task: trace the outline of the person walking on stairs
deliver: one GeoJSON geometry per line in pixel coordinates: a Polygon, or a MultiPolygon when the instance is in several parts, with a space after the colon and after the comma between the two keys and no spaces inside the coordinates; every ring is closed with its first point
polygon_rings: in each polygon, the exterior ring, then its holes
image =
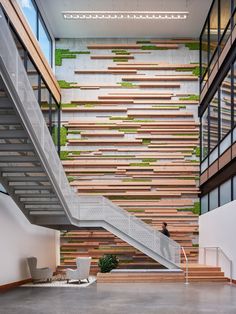
{"type": "MultiPolygon", "coordinates": [[[[165,238],[161,238],[160,245],[160,249],[163,256],[169,259],[171,259],[171,255],[169,245],[169,241],[164,237],[165,238]]],[[[162,223],[162,228],[161,233],[167,237],[170,238],[170,234],[167,228],[167,223],[165,222],[162,223]]]]}

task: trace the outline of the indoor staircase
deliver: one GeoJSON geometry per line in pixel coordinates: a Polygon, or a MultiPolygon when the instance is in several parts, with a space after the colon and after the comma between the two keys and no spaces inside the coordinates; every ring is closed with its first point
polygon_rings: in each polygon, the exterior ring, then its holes
{"type": "Polygon", "coordinates": [[[40,108],[34,94],[18,52],[2,11],[0,11],[0,128],[0,178],[3,186],[32,224],[58,229],[65,229],[69,226],[82,227],[102,227],[120,238],[166,267],[178,270],[180,261],[180,247],[178,243],[168,238],[158,231],[105,198],[101,196],[79,196],[71,189],[40,108]],[[170,256],[164,256],[161,251],[161,245],[168,247],[170,251],[170,256]]]}

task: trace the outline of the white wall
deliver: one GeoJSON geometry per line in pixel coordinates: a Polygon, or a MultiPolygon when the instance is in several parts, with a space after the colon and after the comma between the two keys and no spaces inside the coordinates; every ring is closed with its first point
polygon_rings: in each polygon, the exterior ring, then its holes
{"type": "MultiPolygon", "coordinates": [[[[236,279],[236,215],[236,200],[226,204],[203,215],[199,219],[199,246],[202,247],[214,247],[212,246],[220,247],[225,253],[233,262],[233,279],[236,279]]],[[[222,256],[219,261],[219,263],[222,268],[225,272],[226,276],[230,277],[226,261],[222,256]]],[[[214,265],[216,260],[215,254],[213,252],[208,254],[207,261],[210,264],[214,265]]]]}
{"type": "Polygon", "coordinates": [[[56,231],[30,224],[20,210],[9,196],[0,193],[0,286],[6,284],[23,280],[30,277],[26,260],[27,256],[36,256],[38,259],[38,266],[41,267],[50,266],[55,270],[57,260],[56,251],[56,242],[58,245],[58,232],[56,231]]]}

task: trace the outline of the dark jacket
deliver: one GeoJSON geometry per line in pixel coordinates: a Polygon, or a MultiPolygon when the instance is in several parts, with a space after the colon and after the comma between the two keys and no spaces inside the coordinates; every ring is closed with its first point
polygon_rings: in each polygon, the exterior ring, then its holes
{"type": "Polygon", "coordinates": [[[167,228],[163,228],[165,229],[161,229],[163,230],[161,231],[165,236],[170,237],[170,234],[167,228]]]}

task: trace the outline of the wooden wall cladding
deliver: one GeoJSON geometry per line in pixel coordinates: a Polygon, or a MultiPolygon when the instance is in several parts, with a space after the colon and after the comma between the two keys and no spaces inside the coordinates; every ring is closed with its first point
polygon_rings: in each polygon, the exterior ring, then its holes
{"type": "MultiPolygon", "coordinates": [[[[134,41],[129,43],[105,43],[89,43],[82,48],[90,51],[90,55],[80,57],[76,60],[68,60],[57,68],[57,76],[59,80],[67,81],[67,86],[62,91],[62,121],[67,133],[66,143],[62,153],[63,164],[71,186],[81,194],[88,195],[104,195],[123,208],[159,230],[163,221],[167,222],[172,238],[183,246],[188,247],[187,251],[190,261],[197,261],[197,250],[194,246],[198,233],[198,206],[199,143],[198,98],[196,92],[198,88],[198,63],[198,52],[189,50],[182,41],[152,41],[151,45],[162,45],[149,51],[143,51],[140,44],[134,41]],[[115,57],[123,52],[123,61],[115,57]],[[179,58],[174,62],[176,52],[179,58]],[[72,78],[66,80],[69,76],[68,70],[72,78]]],[[[76,256],[93,256],[92,273],[98,272],[97,261],[103,254],[112,253],[120,257],[120,268],[157,268],[157,263],[103,229],[84,229],[65,232],[61,237],[61,267],[74,266],[76,256]]],[[[60,40],[57,44],[59,49],[75,49],[76,42],[60,40]]]]}

